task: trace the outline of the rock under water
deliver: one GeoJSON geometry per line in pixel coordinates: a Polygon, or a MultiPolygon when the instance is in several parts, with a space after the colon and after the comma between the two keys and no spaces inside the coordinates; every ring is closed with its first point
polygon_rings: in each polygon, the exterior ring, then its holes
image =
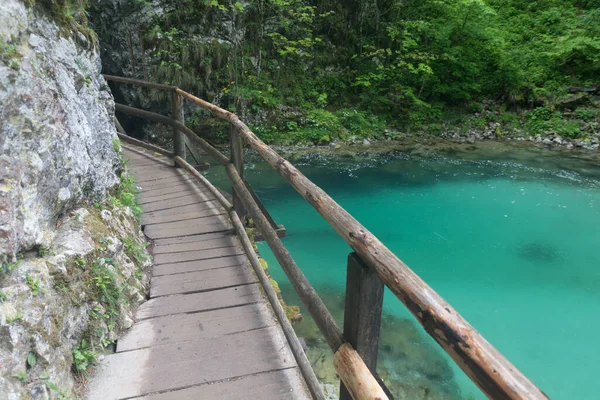
{"type": "Polygon", "coordinates": [[[548,243],[536,242],[526,242],[528,243],[523,243],[517,246],[516,252],[518,256],[530,261],[535,262],[549,263],[557,261],[561,259],[561,253],[559,248],[548,243]]]}

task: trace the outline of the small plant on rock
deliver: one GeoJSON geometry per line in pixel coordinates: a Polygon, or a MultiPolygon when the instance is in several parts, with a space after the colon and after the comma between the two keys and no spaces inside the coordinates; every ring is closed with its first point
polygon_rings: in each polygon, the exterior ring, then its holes
{"type": "Polygon", "coordinates": [[[88,349],[86,341],[82,340],[80,345],[73,349],[74,368],[77,373],[81,374],[85,373],[90,366],[95,365],[98,354],[88,349]]]}
{"type": "Polygon", "coordinates": [[[11,316],[7,316],[6,318],[6,322],[9,324],[11,324],[22,319],[23,315],[22,313],[18,313],[16,314],[11,316]]]}
{"type": "Polygon", "coordinates": [[[53,255],[53,251],[50,249],[49,248],[40,246],[40,247],[37,248],[37,253],[38,257],[46,257],[52,255],[53,255]]]}
{"type": "Polygon", "coordinates": [[[13,375],[16,379],[17,378],[20,382],[25,383],[29,381],[29,377],[28,374],[23,372],[24,373],[17,373],[13,375]]]}
{"type": "Polygon", "coordinates": [[[87,260],[83,257],[78,257],[75,262],[75,264],[80,268],[84,270],[87,265],[87,260]]]}
{"type": "Polygon", "coordinates": [[[27,273],[25,278],[27,283],[31,290],[33,295],[36,296],[39,294],[40,289],[40,285],[41,283],[39,279],[35,278],[33,278],[27,273]]]}
{"type": "Polygon", "coordinates": [[[109,258],[98,258],[91,266],[89,284],[94,293],[94,299],[100,302],[105,308],[105,318],[110,330],[114,325],[114,316],[118,315],[120,306],[122,302],[126,301],[125,297],[123,294],[123,289],[119,284],[116,276],[111,267],[115,261],[109,258]]]}
{"type": "Polygon", "coordinates": [[[134,237],[127,237],[122,239],[125,249],[126,254],[139,266],[143,265],[151,258],[146,251],[146,247],[150,244],[146,242],[139,244],[137,243],[134,237]]]}
{"type": "Polygon", "coordinates": [[[11,272],[20,264],[21,260],[20,259],[13,263],[5,263],[1,264],[0,268],[0,272],[2,273],[6,273],[7,274],[11,272]]]}

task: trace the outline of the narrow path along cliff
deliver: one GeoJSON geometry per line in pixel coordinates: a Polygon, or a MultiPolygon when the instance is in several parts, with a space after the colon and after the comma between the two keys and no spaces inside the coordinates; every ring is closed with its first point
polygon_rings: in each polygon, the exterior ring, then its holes
{"type": "Polygon", "coordinates": [[[149,300],[137,310],[135,325],[117,343],[117,353],[107,356],[97,367],[97,374],[88,387],[88,398],[101,400],[138,398],[161,399],[217,398],[222,399],[252,398],[305,399],[311,398],[292,353],[269,304],[262,293],[259,281],[251,267],[238,239],[233,232],[224,210],[212,194],[199,186],[189,175],[165,160],[136,148],[128,147],[124,154],[139,187],[140,204],[144,210],[141,219],[145,233],[153,244],[154,263],[149,300]]]}

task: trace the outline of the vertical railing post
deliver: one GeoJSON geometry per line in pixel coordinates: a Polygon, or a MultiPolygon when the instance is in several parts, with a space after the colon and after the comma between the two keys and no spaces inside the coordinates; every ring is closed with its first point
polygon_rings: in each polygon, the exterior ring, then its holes
{"type": "MultiPolygon", "coordinates": [[[[380,330],[384,289],[384,285],[375,272],[363,263],[355,252],[349,254],[348,258],[344,316],[344,324],[343,333],[345,338],[356,350],[375,377],[380,330]]],[[[340,400],[351,400],[352,398],[342,382],[340,388],[340,400]]]]}
{"type": "MultiPolygon", "coordinates": [[[[231,155],[230,160],[236,169],[242,180],[244,176],[244,158],[243,140],[241,136],[232,124],[230,127],[230,133],[231,155]]],[[[242,221],[244,221],[245,212],[243,203],[234,189],[232,187],[232,202],[234,209],[242,221]]]]}
{"type": "MultiPolygon", "coordinates": [[[[185,147],[184,134],[177,128],[173,126],[173,151],[175,155],[179,156],[185,160],[186,159],[185,152],[185,147]]],[[[173,91],[172,96],[172,118],[179,123],[184,124],[184,119],[182,103],[182,99],[180,95],[173,91]]]]}

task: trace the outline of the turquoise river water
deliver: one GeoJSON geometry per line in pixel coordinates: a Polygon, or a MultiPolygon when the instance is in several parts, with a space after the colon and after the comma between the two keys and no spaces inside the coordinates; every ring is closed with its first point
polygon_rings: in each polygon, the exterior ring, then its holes
{"type": "MultiPolygon", "coordinates": [[[[597,338],[600,327],[600,168],[594,161],[569,154],[491,143],[476,147],[459,145],[409,146],[378,153],[310,153],[294,156],[291,161],[372,232],[443,297],[489,341],[553,399],[598,399],[600,391],[600,347],[597,338]]],[[[341,324],[347,255],[351,249],[305,201],[266,164],[254,160],[247,171],[247,177],[277,222],[286,226],[288,234],[284,241],[295,260],[341,324]]],[[[384,320],[379,362],[380,371],[398,398],[480,399],[485,397],[429,337],[395,296],[387,290],[384,301],[384,320]]],[[[307,313],[303,312],[306,320],[294,326],[309,346],[308,354],[322,380],[331,382],[335,379],[327,349],[307,313]]],[[[260,242],[259,248],[288,303],[299,304],[284,274],[265,244],[260,242]]],[[[211,172],[215,180],[223,182],[216,172],[211,172]]]]}

